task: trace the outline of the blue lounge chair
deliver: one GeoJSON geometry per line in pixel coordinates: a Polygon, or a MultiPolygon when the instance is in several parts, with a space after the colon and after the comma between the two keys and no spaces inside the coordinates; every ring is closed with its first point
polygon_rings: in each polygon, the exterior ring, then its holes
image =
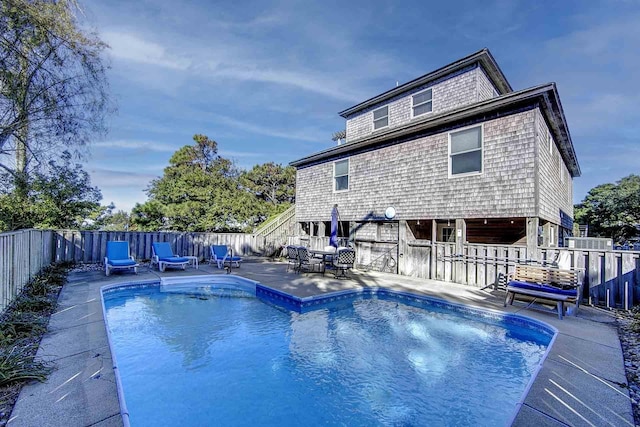
{"type": "Polygon", "coordinates": [[[130,254],[128,241],[108,241],[106,247],[106,254],[104,262],[106,276],[110,276],[111,270],[132,269],[136,275],[138,265],[134,259],[130,254]]]}
{"type": "Polygon", "coordinates": [[[230,266],[234,265],[239,268],[242,261],[242,258],[238,256],[233,256],[233,251],[225,245],[213,245],[210,247],[211,257],[211,263],[215,262],[218,268],[223,268],[226,261],[230,266]]]}
{"type": "Polygon", "coordinates": [[[190,262],[189,258],[174,255],[170,245],[168,242],[157,242],[152,244],[152,248],[153,254],[152,259],[152,263],[158,264],[159,271],[164,272],[166,267],[182,267],[183,270],[186,269],[186,265],[190,262]]]}

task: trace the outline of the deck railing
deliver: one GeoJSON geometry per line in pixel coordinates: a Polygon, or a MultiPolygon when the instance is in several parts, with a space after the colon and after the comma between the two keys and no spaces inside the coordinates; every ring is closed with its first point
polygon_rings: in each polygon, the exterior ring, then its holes
{"type": "MultiPolygon", "coordinates": [[[[538,248],[536,254],[528,254],[526,246],[501,245],[464,244],[462,253],[456,253],[456,244],[415,240],[408,242],[404,248],[386,241],[379,241],[364,239],[357,239],[349,243],[356,248],[356,268],[390,271],[390,266],[397,265],[397,274],[419,278],[432,279],[484,288],[496,287],[501,279],[514,271],[517,264],[550,264],[557,256],[559,252],[568,252],[571,260],[571,268],[579,270],[579,278],[583,285],[583,297],[586,302],[596,305],[620,308],[628,308],[640,302],[640,251],[610,251],[546,247],[538,248]]],[[[289,237],[289,244],[303,244],[315,248],[321,248],[328,243],[328,237],[306,237],[289,237]]]]}

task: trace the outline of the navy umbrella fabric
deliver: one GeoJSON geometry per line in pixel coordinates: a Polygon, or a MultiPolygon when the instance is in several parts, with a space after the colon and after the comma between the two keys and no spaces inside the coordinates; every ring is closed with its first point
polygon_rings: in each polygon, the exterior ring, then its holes
{"type": "Polygon", "coordinates": [[[331,226],[330,241],[330,245],[337,248],[338,246],[338,221],[339,215],[337,205],[334,205],[331,215],[331,226]]]}

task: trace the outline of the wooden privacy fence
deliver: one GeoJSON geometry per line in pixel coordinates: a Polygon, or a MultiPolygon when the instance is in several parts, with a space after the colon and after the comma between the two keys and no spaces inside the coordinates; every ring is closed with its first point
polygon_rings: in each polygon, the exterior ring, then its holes
{"type": "MultiPolygon", "coordinates": [[[[554,248],[538,248],[536,254],[528,254],[526,246],[463,244],[462,253],[456,253],[456,245],[452,243],[421,241],[411,241],[403,246],[387,241],[381,241],[356,239],[349,244],[356,248],[356,268],[390,272],[413,277],[459,283],[481,288],[497,286],[500,277],[514,272],[516,264],[547,264],[555,260],[559,252],[568,252],[571,260],[571,268],[579,270],[579,279],[583,285],[584,299],[591,304],[622,308],[629,308],[640,301],[640,252],[624,251],[607,251],[584,249],[554,248]],[[397,264],[397,272],[391,269],[397,264]]],[[[316,249],[321,248],[328,244],[328,237],[306,237],[289,238],[289,244],[304,244],[316,249]]]]}
{"type": "Polygon", "coordinates": [[[244,255],[261,254],[264,246],[264,238],[250,234],[228,233],[200,233],[196,232],[188,233],[166,232],[121,232],[60,230],[54,233],[53,251],[54,255],[53,261],[73,261],[87,263],[103,263],[106,250],[106,242],[116,240],[129,242],[131,254],[138,260],[147,260],[151,258],[152,243],[159,242],[169,242],[175,254],[189,256],[197,256],[201,260],[210,258],[210,245],[224,244],[232,248],[235,254],[244,255]]]}
{"type": "Polygon", "coordinates": [[[216,244],[224,244],[230,246],[237,255],[261,254],[264,247],[264,237],[247,234],[227,233],[183,233],[161,232],[126,232],[47,230],[30,230],[0,233],[0,312],[21,292],[26,284],[44,267],[54,262],[71,261],[86,263],[102,263],[106,252],[106,242],[112,240],[129,241],[131,253],[137,260],[147,260],[151,258],[151,244],[155,242],[170,242],[175,254],[197,256],[201,259],[209,259],[209,246],[216,244]]]}
{"type": "Polygon", "coordinates": [[[22,290],[25,285],[45,266],[50,265],[52,258],[51,243],[54,232],[39,230],[22,230],[18,231],[0,234],[0,311],[4,310],[22,290]]]}

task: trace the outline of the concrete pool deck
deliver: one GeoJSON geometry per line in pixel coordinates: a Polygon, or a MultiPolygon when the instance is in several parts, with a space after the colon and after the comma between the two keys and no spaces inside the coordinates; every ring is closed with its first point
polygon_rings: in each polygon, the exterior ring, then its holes
{"type": "MultiPolygon", "coordinates": [[[[338,280],[329,275],[285,273],[286,264],[256,259],[243,263],[240,269],[233,268],[232,274],[249,278],[270,287],[301,297],[366,286],[384,287],[427,295],[473,306],[514,313],[540,320],[557,328],[559,332],[549,354],[528,393],[514,421],[516,426],[606,426],[634,426],[631,403],[629,398],[621,348],[613,315],[605,311],[589,307],[581,307],[577,316],[567,316],[561,321],[552,313],[526,309],[520,304],[503,308],[504,293],[450,283],[379,273],[354,272],[349,280],[338,280]]],[[[30,383],[23,388],[11,416],[8,426],[121,426],[122,422],[113,367],[107,339],[100,297],[100,288],[104,285],[179,276],[225,273],[209,264],[201,264],[199,269],[173,270],[162,273],[142,267],[137,275],[119,272],[106,278],[103,272],[92,271],[71,273],[60,294],[58,310],[50,317],[49,330],[42,340],[38,354],[42,359],[53,362],[55,369],[45,383],[30,383]]]]}

